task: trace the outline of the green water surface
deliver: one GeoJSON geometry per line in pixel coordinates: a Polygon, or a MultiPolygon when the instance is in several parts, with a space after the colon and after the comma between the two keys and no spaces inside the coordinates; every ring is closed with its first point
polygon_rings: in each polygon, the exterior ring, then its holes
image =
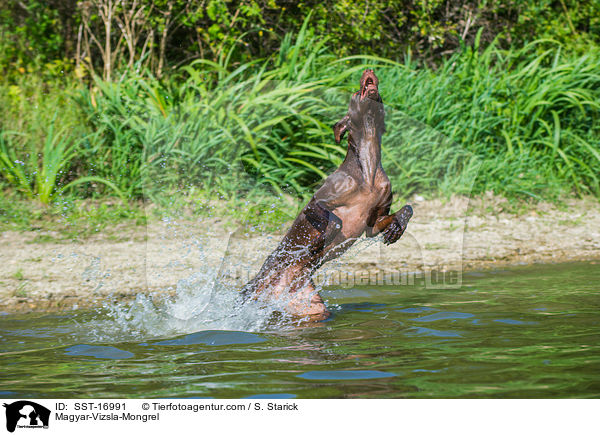
{"type": "Polygon", "coordinates": [[[522,267],[510,270],[464,274],[461,288],[429,288],[422,283],[410,286],[331,289],[321,292],[334,313],[331,319],[315,325],[256,332],[208,330],[175,336],[110,340],[99,332],[95,340],[88,332],[104,314],[98,311],[40,315],[0,315],[0,398],[93,398],[138,397],[291,398],[600,398],[600,266],[590,263],[522,267]]]}

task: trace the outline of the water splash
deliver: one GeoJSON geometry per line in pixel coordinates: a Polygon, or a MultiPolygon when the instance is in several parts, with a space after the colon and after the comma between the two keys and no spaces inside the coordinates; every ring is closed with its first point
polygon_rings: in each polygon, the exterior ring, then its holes
{"type": "Polygon", "coordinates": [[[126,303],[120,302],[107,303],[104,307],[105,320],[96,320],[94,331],[95,338],[99,340],[121,338],[150,339],[167,337],[207,330],[221,330],[255,332],[293,327],[294,320],[283,313],[282,301],[268,301],[262,300],[244,302],[236,289],[222,284],[214,271],[195,273],[188,278],[180,280],[174,295],[166,298],[161,294],[139,294],[133,302],[126,303]]]}
{"type": "MultiPolygon", "coordinates": [[[[205,242],[186,233],[175,221],[169,221],[171,234],[176,234],[179,241],[176,248],[168,247],[170,261],[163,267],[147,272],[166,276],[174,272],[168,268],[192,257],[203,266],[191,268],[187,277],[179,280],[174,287],[147,294],[138,294],[135,300],[127,302],[113,300],[105,303],[96,317],[79,329],[80,333],[88,339],[99,342],[121,340],[150,340],[209,330],[221,330],[255,332],[292,329],[307,320],[287,315],[286,308],[295,294],[285,292],[275,299],[263,294],[258,300],[243,301],[239,293],[240,282],[233,282],[229,273],[233,269],[251,269],[250,264],[240,264],[238,252],[243,252],[234,237],[230,237],[220,265],[211,264],[208,258],[209,249],[205,242]],[[173,253],[180,258],[173,261],[173,253]]],[[[322,272],[345,265],[348,259],[374,244],[379,242],[379,238],[358,240],[345,255],[323,266],[322,272]]],[[[328,284],[327,279],[316,287],[318,291],[328,284]]],[[[329,309],[335,311],[337,307],[329,303],[329,309]]]]}

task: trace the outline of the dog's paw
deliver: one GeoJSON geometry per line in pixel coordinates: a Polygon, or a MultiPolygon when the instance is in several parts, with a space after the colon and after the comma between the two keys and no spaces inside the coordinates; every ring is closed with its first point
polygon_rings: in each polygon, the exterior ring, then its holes
{"type": "Polygon", "coordinates": [[[404,233],[407,227],[409,221],[413,214],[413,211],[411,205],[406,205],[394,214],[394,219],[383,232],[383,240],[386,245],[392,244],[399,240],[404,233]]]}

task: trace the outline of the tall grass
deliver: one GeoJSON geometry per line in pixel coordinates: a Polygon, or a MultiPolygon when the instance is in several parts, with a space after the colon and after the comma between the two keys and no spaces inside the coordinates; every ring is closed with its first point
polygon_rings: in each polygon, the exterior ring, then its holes
{"type": "Polygon", "coordinates": [[[47,83],[36,77],[24,78],[18,85],[10,85],[0,86],[0,103],[4,109],[0,122],[0,181],[7,183],[26,197],[46,205],[52,202],[64,192],[78,185],[93,182],[103,184],[119,194],[118,189],[108,180],[97,177],[74,173],[81,170],[81,142],[86,137],[79,123],[80,119],[65,88],[56,83],[47,83]]]}
{"type": "Polygon", "coordinates": [[[65,131],[54,133],[54,121],[49,127],[40,153],[34,148],[29,150],[26,161],[19,160],[15,151],[16,147],[13,142],[21,135],[3,131],[0,136],[0,167],[7,180],[30,198],[37,197],[40,202],[44,204],[50,203],[58,191],[57,182],[64,170],[68,168],[76,153],[76,144],[64,136],[65,131]]]}
{"type": "MultiPolygon", "coordinates": [[[[470,48],[446,61],[437,71],[418,70],[413,67],[386,70],[382,78],[388,101],[406,116],[439,133],[446,139],[429,156],[437,160],[451,149],[467,158],[467,169],[476,159],[481,163],[474,187],[476,192],[490,190],[507,195],[526,195],[540,198],[564,190],[599,195],[600,148],[600,51],[592,48],[585,56],[574,57],[562,52],[561,46],[551,41],[537,41],[517,50],[501,51],[493,44],[481,52],[476,47],[470,48]]],[[[452,180],[459,180],[460,166],[448,155],[446,176],[438,175],[441,184],[431,186],[426,177],[443,168],[441,164],[422,166],[421,175],[415,181],[420,189],[424,181],[433,188],[461,190],[452,180]]],[[[386,143],[404,143],[390,151],[394,160],[401,161],[423,155],[423,146],[409,138],[394,139],[400,131],[391,129],[386,143]]]]}
{"type": "MultiPolygon", "coordinates": [[[[333,165],[340,162],[346,149],[333,143],[331,129],[335,117],[343,117],[347,95],[337,85],[351,73],[334,63],[323,41],[307,34],[304,27],[293,44],[289,37],[284,40],[278,57],[230,68],[227,55],[219,63],[197,61],[183,68],[178,79],[162,84],[149,77],[125,77],[114,83],[95,82],[97,91],[84,91],[78,99],[96,136],[89,157],[93,160],[103,148],[106,152],[93,168],[101,176],[112,174],[130,185],[128,193],[153,195],[160,192],[199,184],[226,195],[238,194],[261,185],[275,194],[287,192],[300,196],[326,175],[333,165]],[[123,157],[134,161],[121,163],[123,157]]],[[[351,71],[357,71],[365,65],[355,65],[351,71]]]]}
{"type": "Polygon", "coordinates": [[[409,59],[402,63],[367,56],[333,59],[326,40],[310,35],[305,25],[297,36],[287,35],[277,56],[240,65],[230,65],[231,53],[224,53],[218,62],[195,61],[162,82],[149,75],[128,75],[109,83],[97,79],[92,86],[68,92],[72,99],[61,101],[72,117],[45,120],[41,127],[32,120],[22,128],[9,128],[5,119],[0,119],[0,156],[6,156],[0,169],[4,180],[16,186],[31,183],[31,175],[18,174],[10,163],[20,159],[28,146],[61,156],[48,201],[67,187],[80,195],[90,195],[92,186],[103,194],[116,192],[125,197],[158,196],[195,186],[222,196],[244,196],[251,190],[305,197],[342,161],[346,146],[334,144],[331,126],[345,114],[351,92],[356,89],[362,68],[375,67],[387,112],[387,131],[383,138],[383,162],[398,195],[405,198],[416,192],[437,194],[494,192],[510,197],[551,198],[568,193],[600,195],[600,51],[592,46],[585,56],[573,56],[551,41],[537,41],[521,48],[502,51],[492,44],[482,51],[477,44],[446,60],[438,69],[420,68],[409,59]],[[54,143],[55,131],[67,131],[63,149],[54,143]],[[12,143],[12,130],[18,130],[21,146],[12,143]],[[47,141],[38,141],[42,130],[47,141]]]}

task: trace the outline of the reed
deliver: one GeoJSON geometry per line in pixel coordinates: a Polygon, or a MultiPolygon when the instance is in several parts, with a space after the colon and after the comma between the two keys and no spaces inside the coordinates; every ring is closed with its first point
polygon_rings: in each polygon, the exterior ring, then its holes
{"type": "Polygon", "coordinates": [[[0,169],[3,181],[44,202],[66,192],[79,196],[118,194],[124,198],[150,197],[158,200],[185,193],[192,186],[220,197],[290,194],[304,200],[343,159],[346,146],[334,144],[331,126],[346,113],[350,92],[355,91],[362,68],[376,68],[387,110],[387,130],[383,140],[383,162],[400,199],[414,194],[479,194],[490,190],[503,196],[551,199],[570,193],[600,195],[600,50],[592,46],[584,56],[566,53],[556,41],[538,40],[518,49],[500,50],[494,43],[481,50],[478,41],[445,61],[436,69],[420,67],[408,57],[401,63],[369,56],[334,59],[325,39],[310,34],[305,24],[297,35],[286,35],[276,56],[243,64],[231,64],[232,52],[224,53],[217,63],[198,59],[160,82],[148,73],[136,75],[129,73],[110,83],[96,78],[92,86],[69,91],[60,103],[76,114],[66,119],[44,117],[41,126],[31,117],[29,125],[11,129],[9,119],[0,119],[0,169]],[[28,154],[38,156],[27,173],[14,164],[28,154]],[[44,131],[45,141],[39,142],[39,131],[44,131]]]}
{"type": "MultiPolygon", "coordinates": [[[[517,50],[501,51],[493,44],[481,52],[476,47],[470,48],[446,61],[438,70],[418,70],[413,67],[385,71],[382,83],[395,83],[389,90],[392,94],[391,103],[405,116],[440,134],[445,139],[432,146],[429,157],[435,161],[450,152],[444,160],[449,164],[444,173],[441,161],[421,170],[422,175],[413,178],[419,189],[424,184],[436,189],[461,191],[459,174],[466,168],[474,168],[477,160],[480,165],[473,188],[476,193],[489,190],[509,196],[522,195],[540,198],[561,191],[573,191],[579,194],[599,194],[600,154],[599,118],[600,112],[600,52],[595,48],[583,56],[572,56],[562,52],[561,46],[551,41],[537,41],[517,50]],[[437,171],[439,183],[432,185],[426,180],[437,171]]],[[[390,151],[394,160],[403,162],[423,153],[421,145],[407,138],[402,146],[390,151]]],[[[398,131],[391,130],[387,143],[398,131]]]]}

